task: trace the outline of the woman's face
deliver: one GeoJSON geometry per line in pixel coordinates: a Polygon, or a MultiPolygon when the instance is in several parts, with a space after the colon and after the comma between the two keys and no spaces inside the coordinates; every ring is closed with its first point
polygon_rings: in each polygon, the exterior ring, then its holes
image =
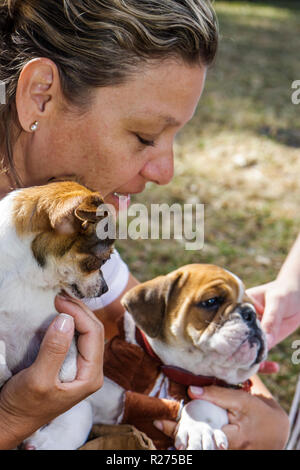
{"type": "Polygon", "coordinates": [[[146,67],[122,85],[96,89],[91,106],[85,114],[78,115],[58,109],[52,112],[47,120],[41,120],[39,128],[31,137],[26,158],[26,180],[32,184],[44,182],[53,177],[60,177],[68,175],[75,175],[90,188],[100,191],[106,202],[117,205],[118,199],[114,192],[125,196],[141,192],[149,181],[163,185],[169,182],[173,175],[173,145],[176,134],[192,117],[203,89],[206,71],[205,67],[187,65],[182,62],[168,61],[146,67]]]}

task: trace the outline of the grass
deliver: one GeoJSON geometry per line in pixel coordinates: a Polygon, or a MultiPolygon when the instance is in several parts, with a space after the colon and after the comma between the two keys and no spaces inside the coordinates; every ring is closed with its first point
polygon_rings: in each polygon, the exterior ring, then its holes
{"type": "MultiPolygon", "coordinates": [[[[274,279],[299,230],[300,222],[300,193],[299,189],[300,167],[300,106],[291,103],[291,83],[300,78],[299,54],[300,50],[300,9],[296,2],[283,1],[257,2],[234,2],[216,1],[216,7],[220,24],[221,39],[217,62],[209,72],[205,91],[193,121],[182,131],[176,143],[176,163],[174,180],[165,188],[149,185],[144,193],[136,198],[134,202],[152,203],[173,202],[197,202],[205,204],[205,247],[198,251],[186,251],[178,241],[157,240],[123,241],[118,243],[118,248],[135,276],[142,281],[167,272],[184,264],[197,262],[212,263],[226,267],[240,276],[248,288],[274,279]]],[[[270,358],[278,361],[282,367],[277,375],[262,377],[269,388],[288,412],[300,367],[291,363],[292,350],[291,343],[300,336],[299,330],[271,351],[270,358]]]]}

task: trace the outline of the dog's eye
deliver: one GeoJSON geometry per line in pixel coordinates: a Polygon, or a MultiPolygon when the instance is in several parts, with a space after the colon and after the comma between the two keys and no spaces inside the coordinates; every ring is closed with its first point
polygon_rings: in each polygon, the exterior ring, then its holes
{"type": "Polygon", "coordinates": [[[207,310],[213,310],[219,308],[219,307],[223,302],[224,299],[221,297],[214,297],[204,301],[200,302],[196,305],[199,307],[203,308],[207,310]]]}

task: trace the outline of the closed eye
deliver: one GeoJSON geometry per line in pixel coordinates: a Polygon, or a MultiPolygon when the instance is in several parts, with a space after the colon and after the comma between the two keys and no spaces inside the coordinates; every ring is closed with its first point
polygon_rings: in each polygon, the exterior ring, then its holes
{"type": "Polygon", "coordinates": [[[150,146],[154,147],[155,145],[155,141],[153,140],[147,140],[141,137],[140,135],[136,134],[136,136],[140,143],[146,146],[150,146]]]}
{"type": "Polygon", "coordinates": [[[224,302],[224,298],[222,297],[212,297],[212,298],[202,301],[197,304],[197,308],[198,307],[211,311],[218,309],[222,304],[224,302]]]}

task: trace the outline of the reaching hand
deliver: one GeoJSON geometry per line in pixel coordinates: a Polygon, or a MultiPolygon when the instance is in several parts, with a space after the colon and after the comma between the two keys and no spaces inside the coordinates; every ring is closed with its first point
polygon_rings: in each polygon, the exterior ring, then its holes
{"type": "Polygon", "coordinates": [[[270,349],[289,335],[300,326],[300,289],[297,280],[277,278],[279,279],[266,284],[249,289],[247,293],[254,301],[259,314],[262,315],[262,326],[267,335],[268,345],[270,349]]]}

